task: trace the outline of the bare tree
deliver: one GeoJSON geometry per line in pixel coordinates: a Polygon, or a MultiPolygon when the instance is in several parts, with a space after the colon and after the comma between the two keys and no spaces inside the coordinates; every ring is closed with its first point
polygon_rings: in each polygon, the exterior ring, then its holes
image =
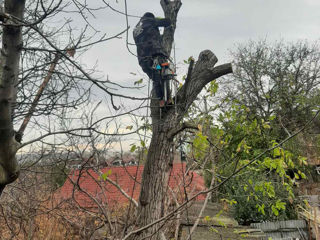
{"type": "Polygon", "coordinates": [[[242,45],[238,45],[237,49],[232,52],[236,69],[234,74],[224,86],[233,88],[228,97],[239,99],[239,102],[247,107],[258,116],[268,122],[270,116],[276,115],[280,126],[287,131],[291,132],[304,125],[308,118],[319,103],[320,56],[319,43],[317,42],[311,44],[305,41],[293,43],[276,42],[271,44],[264,40],[255,42],[251,41],[242,45]]]}
{"type": "MultiPolygon", "coordinates": [[[[99,123],[104,122],[106,126],[111,117],[108,117],[85,123],[81,122],[82,113],[77,109],[83,106],[90,106],[89,100],[92,88],[98,89],[109,96],[112,107],[116,108],[112,97],[118,95],[111,92],[110,88],[123,87],[108,80],[102,80],[94,77],[95,69],[88,69],[80,64],[74,55],[80,55],[90,47],[121,35],[125,30],[109,38],[104,34],[100,35],[91,27],[86,15],[103,8],[91,8],[76,1],[54,1],[34,0],[26,2],[18,0],[16,1],[5,1],[5,7],[1,8],[0,17],[3,26],[1,59],[0,102],[0,194],[6,185],[12,182],[18,177],[19,169],[15,156],[18,149],[36,142],[47,146],[45,139],[51,136],[65,136],[70,133],[86,137],[90,135],[89,130],[103,135],[103,131],[99,131],[99,123]],[[83,29],[77,30],[72,29],[71,21],[68,19],[59,26],[50,27],[50,18],[67,13],[79,14],[87,24],[83,29]],[[23,142],[23,136],[28,128],[33,130],[34,138],[28,137],[28,141],[23,142]],[[69,129],[54,123],[62,119],[69,129]],[[75,122],[77,117],[77,129],[70,122],[75,122]]],[[[66,141],[67,137],[64,139],[60,138],[58,145],[66,141]]],[[[122,115],[126,114],[122,110],[122,115]]]]}
{"type": "Polygon", "coordinates": [[[25,4],[25,0],[18,0],[14,1],[5,1],[5,13],[2,11],[2,19],[4,19],[6,13],[12,18],[8,18],[3,28],[2,55],[3,62],[2,64],[2,77],[0,80],[0,152],[0,194],[6,185],[17,179],[19,172],[19,168],[15,157],[18,147],[14,137],[12,118],[13,107],[16,100],[16,88],[18,81],[20,54],[22,47],[22,27],[11,20],[15,17],[21,19],[22,19],[24,14],[25,4]]]}

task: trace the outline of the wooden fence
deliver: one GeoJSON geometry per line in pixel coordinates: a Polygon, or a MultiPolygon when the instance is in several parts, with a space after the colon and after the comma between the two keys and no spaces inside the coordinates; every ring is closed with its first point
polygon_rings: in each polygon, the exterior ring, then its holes
{"type": "Polygon", "coordinates": [[[266,236],[265,239],[280,240],[297,240],[295,239],[304,240],[308,240],[308,231],[307,224],[305,220],[289,220],[287,221],[269,222],[259,223],[255,223],[251,224],[251,227],[255,228],[260,229],[264,232],[266,236]]]}

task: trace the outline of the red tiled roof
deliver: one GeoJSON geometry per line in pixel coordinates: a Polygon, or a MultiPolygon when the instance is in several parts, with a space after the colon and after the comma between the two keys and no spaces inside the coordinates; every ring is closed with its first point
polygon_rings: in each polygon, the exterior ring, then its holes
{"type": "MultiPolygon", "coordinates": [[[[117,183],[129,196],[133,196],[134,200],[138,200],[140,191],[140,183],[143,170],[143,166],[123,166],[119,167],[108,167],[95,172],[93,169],[75,170],[69,174],[68,178],[63,186],[59,190],[56,195],[56,199],[65,200],[71,199],[83,207],[98,207],[97,203],[106,203],[109,205],[123,205],[128,203],[128,199],[112,184],[107,181],[103,180],[102,173],[108,173],[108,178],[117,183]],[[137,172],[136,184],[133,183],[137,172]]],[[[170,176],[169,185],[173,191],[177,193],[177,198],[184,198],[183,184],[185,184],[189,197],[200,191],[205,189],[205,186],[203,178],[195,172],[190,171],[183,181],[183,173],[186,167],[185,163],[178,163],[173,165],[173,168],[170,176]]],[[[206,196],[200,195],[196,200],[203,200],[206,196]]]]}

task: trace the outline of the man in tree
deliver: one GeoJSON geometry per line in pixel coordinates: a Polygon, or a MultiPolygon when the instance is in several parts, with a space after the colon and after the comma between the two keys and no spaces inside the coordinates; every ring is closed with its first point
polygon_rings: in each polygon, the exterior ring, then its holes
{"type": "Polygon", "coordinates": [[[158,27],[169,27],[171,24],[171,20],[167,18],[159,19],[161,18],[155,18],[154,14],[147,12],[143,16],[136,26],[133,32],[133,36],[137,47],[137,52],[139,64],[142,68],[143,71],[147,74],[149,78],[153,80],[153,84],[155,91],[156,95],[159,100],[160,107],[164,107],[165,104],[164,95],[160,70],[157,66],[162,63],[166,62],[169,56],[165,51],[162,45],[162,40],[160,32],[158,27]]]}

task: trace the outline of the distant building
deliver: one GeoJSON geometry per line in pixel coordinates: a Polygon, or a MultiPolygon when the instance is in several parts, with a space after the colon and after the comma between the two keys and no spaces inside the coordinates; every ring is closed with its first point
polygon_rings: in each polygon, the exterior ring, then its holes
{"type": "MultiPolygon", "coordinates": [[[[91,169],[75,169],[71,171],[64,185],[59,189],[55,195],[55,201],[60,202],[74,202],[78,205],[84,208],[97,208],[99,204],[108,205],[109,207],[125,205],[129,202],[128,198],[122,193],[125,192],[130,197],[138,201],[140,190],[140,185],[144,166],[134,166],[130,165],[132,160],[128,158],[127,165],[107,167],[98,171],[91,169]],[[106,180],[108,178],[117,185],[115,185],[106,180]],[[123,192],[122,192],[118,189],[121,188],[123,192]]],[[[204,179],[200,175],[193,171],[189,171],[187,175],[183,176],[186,169],[186,163],[174,163],[173,166],[170,177],[169,184],[171,191],[168,190],[168,194],[174,193],[176,198],[182,201],[184,200],[184,188],[185,186],[189,198],[200,191],[205,190],[205,186],[204,179]]],[[[206,196],[202,195],[198,195],[197,200],[204,200],[206,196]]],[[[114,159],[111,163],[122,164],[118,159],[114,159]]]]}
{"type": "MultiPolygon", "coordinates": [[[[94,156],[90,156],[90,154],[86,154],[85,153],[83,157],[77,157],[73,156],[68,159],[66,159],[67,163],[67,166],[72,169],[94,168],[99,169],[107,167],[118,166],[130,166],[139,165],[143,164],[144,160],[139,158],[137,155],[130,153],[124,153],[122,154],[115,154],[114,156],[108,157],[107,158],[103,156],[99,157],[94,156]]],[[[174,163],[180,163],[181,161],[180,152],[176,152],[174,155],[174,163]]]]}

